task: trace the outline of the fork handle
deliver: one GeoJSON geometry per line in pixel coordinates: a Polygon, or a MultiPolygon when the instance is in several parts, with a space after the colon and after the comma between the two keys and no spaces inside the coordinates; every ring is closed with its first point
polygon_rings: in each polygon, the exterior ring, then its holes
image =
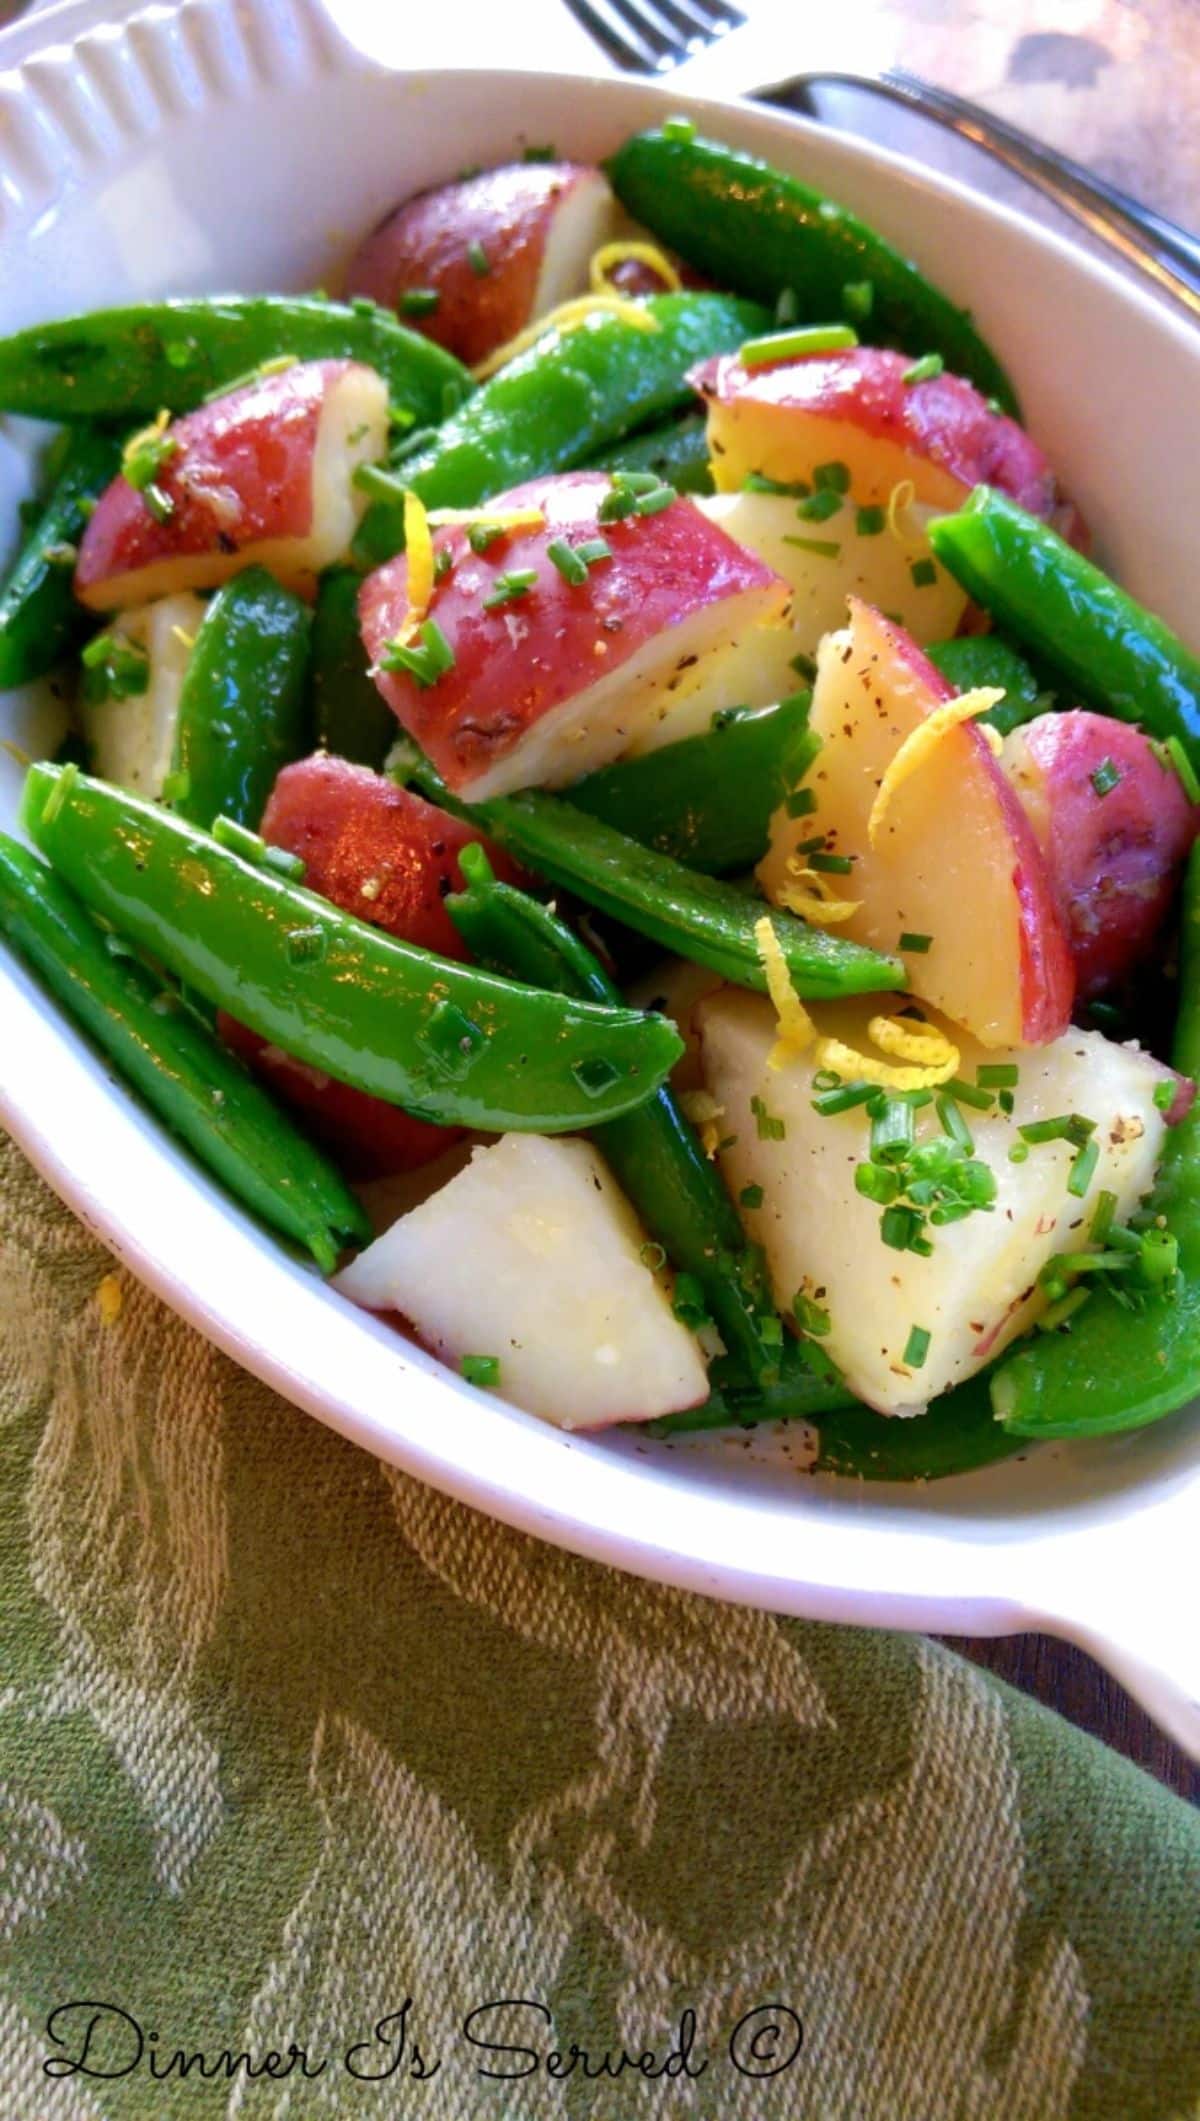
{"type": "MultiPolygon", "coordinates": [[[[1124,259],[1150,276],[1159,288],[1200,319],[1200,242],[1177,224],[1091,174],[1072,159],[1042,145],[1019,128],[951,92],[898,70],[879,77],[829,71],[801,77],[805,95],[823,86],[848,87],[873,93],[930,119],[986,151],[1035,186],[1124,259]]],[[[789,83],[761,92],[762,100],[787,103],[789,83]]]]}

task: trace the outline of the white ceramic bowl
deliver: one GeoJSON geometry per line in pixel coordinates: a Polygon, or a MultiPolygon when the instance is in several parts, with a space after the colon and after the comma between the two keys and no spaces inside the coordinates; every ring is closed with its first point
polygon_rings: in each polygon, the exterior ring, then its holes
{"type": "MultiPolygon", "coordinates": [[[[0,962],[2,1108],[15,1135],[65,1200],[168,1302],[264,1380],[368,1449],[515,1525],[618,1566],[719,1596],[805,1616],[970,1634],[1045,1627],[1092,1648],[1183,1743],[1200,1752],[1200,1653],[1194,1556],[1200,1524],[1200,1426],[1191,1410],[1140,1434],[1088,1446],[1047,1446],[998,1468],[916,1491],[805,1477],[766,1439],[655,1444],[636,1434],[573,1439],[477,1393],[294,1265],[136,1107],[8,958],[0,962]]],[[[530,74],[392,74],[349,46],[316,0],[185,0],[75,35],[79,9],[55,10],[49,28],[68,39],[0,78],[0,327],[153,292],[304,287],[322,280],[351,241],[407,190],[548,138],[578,157],[595,156],[681,98],[649,85],[530,74]]],[[[1196,640],[1191,511],[1200,483],[1200,341],[1176,318],[1057,242],[941,180],[872,148],[750,107],[698,108],[707,127],[796,169],[869,216],[975,310],[1016,376],[1031,427],[1052,453],[1123,580],[1196,640]]],[[[54,722],[45,697],[0,702],[4,732],[37,750],[54,722]]],[[[0,520],[9,525],[26,472],[20,437],[0,439],[0,520]]],[[[0,809],[10,822],[20,775],[3,760],[0,809]]]]}

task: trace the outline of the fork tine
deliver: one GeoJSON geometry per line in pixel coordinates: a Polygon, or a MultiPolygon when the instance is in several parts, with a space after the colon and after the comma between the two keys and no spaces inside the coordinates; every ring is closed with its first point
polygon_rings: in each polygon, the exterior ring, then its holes
{"type": "MultiPolygon", "coordinates": [[[[617,10],[620,27],[613,26],[614,7],[607,0],[565,0],[569,10],[606,55],[621,69],[636,73],[656,73],[662,63],[661,49],[649,46],[640,36],[629,35],[629,25],[623,13],[617,10]]],[[[633,27],[640,31],[640,21],[635,21],[633,27]]]]}
{"type": "MultiPolygon", "coordinates": [[[[696,50],[701,49],[721,38],[731,30],[744,24],[746,17],[739,8],[722,0],[671,0],[670,13],[679,19],[696,50]]],[[[659,0],[661,10],[667,12],[666,0],[659,0]]]]}

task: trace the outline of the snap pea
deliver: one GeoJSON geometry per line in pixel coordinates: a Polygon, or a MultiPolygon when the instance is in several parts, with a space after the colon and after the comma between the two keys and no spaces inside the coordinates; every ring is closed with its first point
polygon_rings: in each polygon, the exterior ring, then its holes
{"type": "MultiPolygon", "coordinates": [[[[694,1276],[725,1345],[758,1383],[778,1375],[782,1333],[760,1248],[751,1244],[713,1163],[705,1156],[670,1087],[665,1084],[640,1107],[589,1131],[649,1233],[676,1268],[694,1276]]],[[[547,908],[526,894],[495,880],[482,848],[464,848],[460,860],[469,888],[446,899],[446,908],[479,962],[519,979],[601,1003],[620,1005],[621,994],[584,943],[547,908]]]]}
{"type": "Polygon", "coordinates": [[[362,577],[352,569],[331,569],[320,580],[313,618],[310,661],[311,715],[319,747],[350,761],[379,769],[397,729],[395,718],[371,679],[358,621],[357,600],[362,577]]]}
{"type": "Polygon", "coordinates": [[[153,418],[163,406],[173,413],[188,411],[268,360],[350,358],[376,369],[386,380],[392,400],[418,423],[437,422],[474,387],[470,373],[453,356],[427,338],[404,327],[393,314],[363,300],[344,305],[313,296],[229,295],[170,299],[80,314],[32,326],[0,340],[0,410],[50,420],[130,421],[153,418]]]}
{"type": "Polygon", "coordinates": [[[971,1378],[931,1404],[925,1415],[905,1420],[886,1418],[853,1399],[839,1376],[814,1369],[802,1342],[786,1342],[779,1379],[768,1387],[754,1389],[731,1358],[721,1358],[710,1368],[711,1397],[701,1405],[644,1425],[645,1433],[662,1436],[712,1430],[753,1427],[780,1420],[802,1420],[816,1429],[814,1471],[875,1481],[908,1482],[932,1480],[966,1473],[1013,1455],[1023,1447],[1021,1438],[1005,1434],[993,1416],[986,1375],[971,1378]]]}
{"type": "Polygon", "coordinates": [[[828,998],[902,988],[907,982],[901,962],[822,931],[745,895],[730,884],[687,868],[585,813],[561,798],[535,789],[470,806],[455,798],[416,748],[403,741],[388,757],[392,776],[413,782],[429,800],[472,821],[539,873],[669,951],[709,967],[731,982],[766,992],[766,978],[755,936],[755,923],[768,911],[797,993],[828,998]]]}
{"type": "Polygon", "coordinates": [[[470,507],[532,477],[575,467],[632,431],[687,404],[692,397],[684,375],[694,361],[735,347],[766,322],[766,312],[735,297],[710,293],[675,293],[647,298],[642,306],[658,325],[657,331],[638,330],[618,315],[600,313],[569,332],[552,331],[482,384],[423,450],[406,457],[398,475],[397,499],[376,501],[365,514],[355,539],[355,555],[363,564],[376,565],[403,548],[401,488],[409,485],[428,507],[470,507]]]}
{"type": "MultiPolygon", "coordinates": [[[[1181,1122],[1169,1129],[1148,1209],[1164,1216],[1178,1246],[1178,1272],[1169,1286],[1145,1292],[1140,1310],[1125,1309],[1111,1288],[1097,1287],[1065,1330],[1039,1334],[1001,1363],[992,1382],[992,1400],[996,1418],[1010,1435],[1021,1437],[1091,1436],[1138,1428],[1176,1410],[1200,1394],[1200,1102],[1181,1122]]],[[[1172,1060],[1182,1074],[1200,1075],[1200,846],[1193,850],[1184,885],[1178,1018],[1172,1060]]]]}
{"type": "Polygon", "coordinates": [[[675,1028],[662,1018],[570,1000],[503,980],[400,941],[240,856],[170,813],[68,768],[38,764],[27,774],[21,814],[30,837],[85,902],[197,992],[302,1061],[432,1122],[501,1131],[570,1131],[631,1108],[653,1094],[684,1049],[675,1028]]]}
{"type": "Polygon", "coordinates": [[[10,690],[43,676],[93,623],[73,594],[74,550],[86,523],[86,504],[98,496],[115,475],[120,463],[120,446],[113,436],[89,425],[71,434],[52,490],[0,591],[0,690],[10,690]]]}
{"type": "Polygon", "coordinates": [[[933,519],[928,526],[929,540],[939,560],[1008,630],[1065,681],[1071,692],[1116,718],[1140,724],[1150,736],[1164,741],[1177,736],[1196,767],[1200,765],[1200,661],[1170,630],[1046,524],[994,489],[979,485],[958,513],[933,519]]]}
{"type": "Polygon", "coordinates": [[[596,772],[569,789],[573,806],[691,868],[716,875],[752,868],[766,850],[772,812],[799,783],[821,747],[819,739],[807,727],[810,694],[802,692],[774,706],[717,714],[710,730],[596,772]]]}
{"type": "Polygon", "coordinates": [[[960,637],[925,647],[927,657],[958,692],[963,693],[985,686],[1002,688],[1006,697],[996,706],[975,719],[988,724],[1004,734],[1054,707],[1054,693],[1042,686],[1028,661],[1009,643],[993,633],[960,637]]]}
{"type": "Polygon", "coordinates": [[[702,412],[657,425],[603,448],[587,460],[588,465],[605,470],[650,471],[680,493],[710,495],[714,490],[709,458],[706,418],[702,412]]]}
{"type": "Polygon", "coordinates": [[[1009,412],[1018,411],[1014,388],[997,358],[978,333],[969,316],[875,230],[809,186],[750,155],[670,126],[643,132],[628,139],[605,166],[615,193],[630,213],[713,282],[773,306],[790,295],[796,323],[849,320],[865,339],[897,344],[916,355],[939,353],[950,369],[968,378],[1009,412]]]}
{"type": "Polygon", "coordinates": [[[166,1123],[238,1198],[268,1223],[309,1250],[324,1272],[332,1272],[344,1242],[368,1243],[372,1234],[369,1219],[334,1167],[293,1126],[237,1060],[115,936],[105,934],[63,880],[17,842],[0,835],[0,932],[166,1123]]]}
{"type": "Polygon", "coordinates": [[[222,587],[211,600],[199,629],[180,692],[173,757],[167,787],[172,808],[180,817],[208,829],[219,814],[256,828],[279,769],[311,749],[307,688],[308,649],[311,619],[308,607],[261,568],[251,568],[222,587]]]}

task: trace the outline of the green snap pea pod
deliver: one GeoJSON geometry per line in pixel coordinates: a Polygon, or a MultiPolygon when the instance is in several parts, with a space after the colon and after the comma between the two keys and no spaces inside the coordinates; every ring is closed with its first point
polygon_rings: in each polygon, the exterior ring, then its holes
{"type": "Polygon", "coordinates": [[[1009,412],[1018,411],[1014,389],[999,361],[977,332],[969,316],[875,230],[811,187],[752,156],[669,126],[631,136],[605,166],[614,190],[632,216],[714,282],[773,306],[789,294],[798,323],[848,320],[868,339],[897,343],[914,354],[939,353],[951,370],[968,378],[1009,412]]]}
{"type": "Polygon", "coordinates": [[[351,358],[379,371],[394,401],[419,423],[437,422],[474,387],[470,373],[449,353],[366,300],[343,304],[312,296],[230,295],[172,299],[80,314],[29,327],[0,341],[0,408],[8,412],[52,420],[132,421],[153,418],[161,407],[178,414],[197,407],[206,396],[239,381],[267,360],[351,358]]]}
{"type": "Polygon", "coordinates": [[[520,857],[529,867],[671,952],[707,966],[732,982],[766,992],[766,978],[755,935],[756,922],[768,912],[798,994],[829,998],[903,988],[907,978],[900,961],[831,935],[745,895],[733,885],[689,869],[630,838],[559,797],[531,790],[472,806],[458,801],[415,748],[401,743],[390,754],[389,769],[395,777],[412,781],[431,801],[482,826],[487,835],[520,857]]]}
{"type": "Polygon", "coordinates": [[[310,671],[312,720],[318,746],[341,758],[379,769],[396,732],[396,720],[370,677],[357,616],[358,594],[362,578],[354,569],[331,569],[321,578],[313,617],[310,671]]]}
{"type": "MultiPolygon", "coordinates": [[[[1178,1271],[1171,1287],[1147,1292],[1141,1310],[1129,1311],[1107,1287],[1097,1288],[1065,1330],[1036,1335],[1000,1364],[992,1381],[992,1400],[996,1418],[1015,1437],[1093,1436],[1142,1427],[1179,1408],[1200,1394],[1200,1106],[1197,1102],[1183,1121],[1169,1129],[1149,1207],[1164,1216],[1178,1245],[1178,1271]]],[[[1183,892],[1179,1010],[1172,1061],[1183,1074],[1200,1075],[1200,851],[1193,850],[1183,892]]]]}
{"type": "Polygon", "coordinates": [[[1200,661],[1171,631],[1047,525],[992,488],[980,486],[958,513],[933,519],[928,526],[930,542],[939,560],[998,621],[1057,674],[1073,694],[1116,718],[1140,724],[1150,736],[1165,741],[1177,736],[1195,765],[1200,767],[1200,661]]]}
{"type": "Polygon", "coordinates": [[[816,1456],[811,1470],[876,1481],[909,1482],[931,1480],[969,1472],[1012,1455],[1023,1447],[1021,1438],[1005,1434],[993,1416],[986,1375],[973,1377],[932,1403],[925,1415],[905,1420],[889,1419],[853,1400],[839,1376],[820,1373],[808,1360],[803,1344],[788,1340],[778,1381],[756,1391],[731,1359],[721,1358],[710,1369],[711,1397],[701,1405],[644,1425],[646,1433],[662,1436],[699,1431],[752,1427],[779,1420],[801,1419],[817,1429],[816,1456]]]}
{"type": "Polygon", "coordinates": [[[232,1054],[116,938],[104,934],[69,887],[23,846],[0,835],[0,932],[164,1121],[241,1201],[274,1227],[309,1250],[324,1272],[333,1272],[342,1244],[370,1242],[370,1220],[333,1166],[295,1128],[232,1054]]]}
{"type": "Polygon", "coordinates": [[[992,633],[965,636],[927,646],[924,653],[960,694],[983,686],[1003,688],[1006,697],[999,704],[975,720],[989,724],[1003,735],[1054,707],[1054,693],[1043,686],[1027,660],[1008,642],[992,633]]]}
{"type": "Polygon", "coordinates": [[[588,460],[590,465],[606,470],[650,471],[680,493],[712,495],[714,488],[709,459],[706,418],[702,412],[660,424],[601,450],[588,460]]]}
{"type": "MultiPolygon", "coordinates": [[[[703,1152],[670,1087],[665,1084],[642,1106],[589,1131],[648,1231],[676,1268],[695,1277],[727,1348],[757,1382],[779,1373],[781,1331],[760,1248],[750,1242],[716,1169],[703,1152]]],[[[481,848],[465,848],[461,858],[469,889],[446,899],[447,910],[478,960],[503,974],[601,1003],[621,1004],[620,992],[588,949],[545,905],[494,878],[481,848]]]]}
{"type": "Polygon", "coordinates": [[[69,437],[63,463],[45,505],[0,590],[0,690],[12,689],[42,677],[93,624],[73,592],[74,552],[86,523],[86,504],[100,494],[119,470],[120,445],[108,432],[85,426],[69,437]]]}
{"type": "MultiPolygon", "coordinates": [[[[574,330],[550,333],[483,383],[422,451],[405,458],[397,474],[398,490],[410,485],[428,507],[470,507],[535,476],[575,467],[632,431],[687,405],[692,396],[684,376],[694,361],[735,347],[770,320],[755,305],[715,293],[676,293],[648,298],[642,305],[660,329],[640,331],[618,315],[600,313],[574,330]]],[[[365,564],[377,564],[403,548],[402,505],[384,498],[368,509],[355,539],[355,555],[365,564]]]]}
{"type": "Polygon", "coordinates": [[[771,813],[803,778],[821,745],[807,725],[810,694],[802,693],[771,707],[736,710],[716,716],[710,730],[594,773],[570,788],[569,799],[577,808],[689,867],[715,875],[751,868],[767,850],[771,813]]]}
{"type": "Polygon", "coordinates": [[[401,942],[237,854],[172,814],[70,768],[38,764],[27,775],[22,806],[24,827],[52,865],[96,912],[198,993],[302,1061],[432,1122],[498,1131],[571,1131],[631,1108],[651,1096],[684,1050],[677,1032],[664,1018],[567,999],[524,987],[401,942]]]}
{"type": "Polygon", "coordinates": [[[311,749],[307,680],[311,615],[307,606],[262,568],[249,569],[229,582],[212,598],[199,629],[180,693],[171,770],[167,785],[177,815],[207,829],[219,814],[256,829],[279,769],[311,749]]]}

